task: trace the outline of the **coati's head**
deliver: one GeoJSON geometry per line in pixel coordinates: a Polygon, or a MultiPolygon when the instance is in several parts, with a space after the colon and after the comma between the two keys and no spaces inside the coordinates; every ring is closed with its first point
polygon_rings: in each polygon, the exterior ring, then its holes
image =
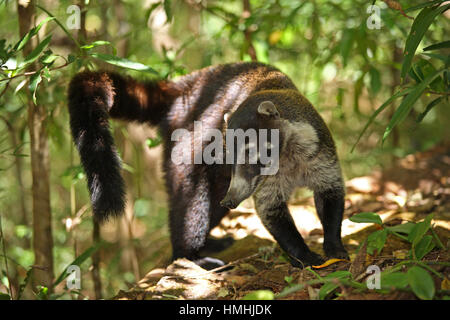
{"type": "Polygon", "coordinates": [[[231,178],[229,187],[226,195],[220,204],[225,207],[232,209],[237,207],[239,203],[252,195],[257,188],[265,179],[269,175],[275,175],[278,171],[280,146],[282,137],[281,137],[279,128],[281,123],[280,114],[273,102],[268,100],[260,101],[254,101],[248,100],[241,105],[229,118],[225,136],[227,156],[227,163],[232,163],[231,178]]]}

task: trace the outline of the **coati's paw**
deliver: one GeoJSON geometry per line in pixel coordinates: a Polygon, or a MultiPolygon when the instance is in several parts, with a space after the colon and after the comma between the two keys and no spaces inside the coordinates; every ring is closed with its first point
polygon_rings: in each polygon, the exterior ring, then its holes
{"type": "Polygon", "coordinates": [[[349,256],[346,250],[343,246],[342,244],[337,245],[333,244],[324,244],[324,251],[327,257],[330,258],[346,259],[349,260],[349,256]]]}
{"type": "Polygon", "coordinates": [[[321,256],[311,251],[304,255],[300,258],[290,257],[290,261],[292,266],[297,267],[303,269],[304,267],[311,266],[320,265],[324,263],[325,261],[321,256]]]}
{"type": "Polygon", "coordinates": [[[231,246],[235,241],[232,237],[217,238],[209,237],[206,240],[205,246],[202,248],[201,253],[206,254],[213,252],[219,252],[224,250],[231,246]]]}
{"type": "Polygon", "coordinates": [[[225,264],[224,262],[218,259],[210,257],[205,257],[192,261],[195,263],[199,266],[203,268],[203,269],[210,270],[220,267],[224,266],[225,264]]]}

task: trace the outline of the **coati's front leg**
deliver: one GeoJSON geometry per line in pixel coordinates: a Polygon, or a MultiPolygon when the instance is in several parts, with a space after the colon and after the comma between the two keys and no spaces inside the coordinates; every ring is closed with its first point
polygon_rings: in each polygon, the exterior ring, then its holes
{"type": "Polygon", "coordinates": [[[329,257],[348,259],[348,254],[343,245],[341,239],[341,225],[343,217],[344,207],[344,190],[340,188],[336,189],[332,189],[323,191],[314,191],[314,199],[317,212],[323,226],[324,234],[324,242],[323,246],[325,254],[329,257]]]}
{"type": "Polygon", "coordinates": [[[286,201],[282,201],[281,197],[273,196],[268,197],[255,194],[254,197],[255,198],[256,210],[264,225],[272,235],[284,251],[289,255],[293,266],[302,268],[311,265],[318,265],[322,264],[324,260],[317,254],[311,251],[306,244],[297,229],[288,209],[286,201]]]}
{"type": "Polygon", "coordinates": [[[206,269],[211,269],[225,265],[221,260],[209,257],[200,257],[199,252],[205,245],[211,226],[211,198],[210,185],[207,180],[205,174],[200,166],[190,165],[184,165],[178,166],[171,164],[166,169],[166,179],[169,197],[169,206],[170,230],[172,246],[172,259],[186,258],[194,262],[198,265],[206,269]]]}

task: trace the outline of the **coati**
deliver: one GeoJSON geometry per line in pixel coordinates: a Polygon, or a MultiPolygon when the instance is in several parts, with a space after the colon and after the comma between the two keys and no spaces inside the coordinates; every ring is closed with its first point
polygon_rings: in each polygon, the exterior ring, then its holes
{"type": "Polygon", "coordinates": [[[227,213],[245,199],[253,195],[257,212],[264,225],[291,259],[291,264],[298,267],[321,264],[323,258],[310,250],[297,230],[286,203],[295,187],[307,187],[314,191],[314,202],[324,230],[324,252],[329,257],[348,258],[347,253],[341,241],[341,225],[344,207],[344,187],[334,142],[326,124],[308,100],[301,95],[291,80],[276,68],[265,64],[241,62],[208,67],[181,77],[176,81],[139,81],[111,72],[83,72],[76,75],[69,84],[68,99],[71,132],[86,174],[95,219],[100,222],[120,214],[124,209],[124,183],[120,173],[121,164],[110,132],[108,119],[113,118],[159,126],[164,146],[163,168],[169,201],[169,214],[173,259],[185,257],[206,268],[212,268],[224,264],[219,260],[207,257],[200,257],[199,252],[204,246],[210,230],[216,226],[227,213]],[[172,134],[176,129],[194,130],[194,121],[200,121],[205,130],[210,128],[222,130],[228,128],[279,129],[279,171],[274,175],[261,176],[256,169],[261,164],[176,164],[170,159],[174,148],[191,152],[193,148],[191,140],[173,141],[172,134]]]}

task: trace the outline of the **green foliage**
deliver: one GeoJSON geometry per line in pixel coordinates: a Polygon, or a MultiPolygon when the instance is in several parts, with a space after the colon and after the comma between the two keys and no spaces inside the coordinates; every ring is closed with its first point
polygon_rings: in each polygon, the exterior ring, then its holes
{"type": "Polygon", "coordinates": [[[340,284],[340,280],[350,280],[351,278],[351,273],[347,271],[338,271],[331,273],[324,277],[324,281],[329,280],[320,288],[319,295],[319,300],[323,300],[338,288],[340,284]]]}
{"type": "Polygon", "coordinates": [[[367,252],[370,254],[374,254],[375,250],[380,253],[385,244],[388,235],[391,234],[411,243],[411,256],[415,259],[420,260],[436,246],[436,239],[431,235],[425,235],[430,230],[433,214],[429,214],[422,222],[416,223],[408,222],[404,224],[400,224],[395,226],[385,226],[382,222],[381,218],[375,213],[369,212],[365,212],[354,215],[350,218],[351,221],[359,223],[374,223],[382,226],[382,229],[371,233],[368,237],[368,243],[367,252]]]}
{"type": "Polygon", "coordinates": [[[146,143],[146,144],[149,148],[153,148],[161,144],[162,142],[162,138],[160,134],[158,132],[158,135],[154,138],[147,138],[146,143]]]}
{"type": "Polygon", "coordinates": [[[258,290],[250,293],[243,297],[242,300],[273,300],[275,295],[274,294],[272,291],[266,290],[258,290]]]}
{"type": "MultiPolygon", "coordinates": [[[[433,249],[435,238],[431,235],[426,233],[431,230],[432,214],[428,215],[423,221],[416,223],[410,222],[393,226],[385,226],[378,214],[365,212],[360,214],[354,215],[351,220],[355,222],[366,223],[375,223],[383,228],[374,232],[369,235],[367,241],[368,242],[367,251],[370,254],[379,253],[385,244],[387,235],[392,235],[397,236],[411,244],[412,250],[416,250],[412,260],[404,260],[391,267],[389,267],[381,273],[380,283],[381,287],[375,291],[382,293],[387,293],[394,290],[412,291],[418,298],[429,300],[435,297],[436,291],[434,281],[429,272],[431,272],[438,277],[445,279],[443,275],[428,266],[425,261],[421,261],[425,255],[433,249]],[[406,273],[404,270],[406,266],[406,273]]],[[[368,290],[366,284],[354,279],[349,271],[339,271],[333,272],[325,276],[321,276],[310,267],[305,268],[314,275],[316,279],[306,281],[299,284],[288,282],[288,286],[279,293],[275,295],[275,299],[283,298],[293,293],[304,289],[308,286],[312,286],[320,284],[318,298],[322,300],[331,298],[337,294],[337,289],[343,286],[351,287],[359,291],[363,291],[368,290]]],[[[443,263],[443,265],[448,265],[448,263],[443,263]]]]}
{"type": "Polygon", "coordinates": [[[391,272],[393,273],[382,274],[380,281],[380,282],[382,289],[386,289],[390,290],[395,289],[405,289],[408,285],[408,278],[406,274],[407,273],[399,272],[391,272]]]}
{"type": "Polygon", "coordinates": [[[54,282],[52,286],[56,286],[69,276],[69,274],[67,271],[68,267],[72,265],[81,266],[81,264],[93,255],[101,246],[101,244],[99,243],[87,249],[68,265],[61,273],[54,282]]]}
{"type": "Polygon", "coordinates": [[[410,112],[414,104],[419,98],[427,87],[442,73],[443,73],[445,69],[440,69],[427,76],[423,81],[419,83],[413,88],[412,92],[407,95],[402,101],[400,105],[395,112],[388,125],[383,135],[383,142],[396,126],[403,121],[410,112]]]}
{"type": "Polygon", "coordinates": [[[91,56],[113,65],[133,70],[151,73],[152,74],[158,75],[158,73],[152,68],[148,66],[144,65],[140,63],[130,61],[130,60],[111,55],[107,54],[97,53],[90,53],[91,56]]]}
{"type": "Polygon", "coordinates": [[[413,266],[408,270],[407,275],[408,282],[415,295],[419,298],[423,300],[430,300],[434,297],[435,291],[434,281],[427,271],[422,268],[417,266],[413,266]]]}
{"type": "MultiPolygon", "coordinates": [[[[410,257],[413,260],[407,260],[399,263],[382,273],[381,282],[382,289],[405,289],[409,288],[419,298],[428,300],[433,298],[435,294],[434,282],[428,271],[421,267],[426,267],[438,276],[444,278],[441,274],[428,267],[421,261],[440,241],[432,231],[432,227],[431,222],[433,218],[433,214],[429,214],[423,221],[416,223],[409,222],[393,226],[386,226],[383,224],[375,217],[376,213],[372,213],[371,222],[381,225],[383,229],[375,231],[368,236],[367,241],[368,242],[367,251],[370,254],[374,254],[375,248],[379,254],[385,244],[388,233],[403,239],[411,244],[410,257]],[[410,266],[406,273],[395,271],[405,264],[410,266]],[[430,230],[432,234],[427,234],[430,230]]],[[[353,216],[357,218],[351,220],[355,222],[368,222],[367,220],[361,219],[360,215],[367,216],[367,212],[353,216]]]]}
{"type": "Polygon", "coordinates": [[[388,231],[387,229],[383,229],[381,230],[375,231],[375,232],[369,235],[367,239],[368,243],[367,248],[367,252],[370,254],[374,254],[376,249],[376,253],[380,253],[386,242],[387,238],[388,231]]]}
{"type": "MultiPolygon", "coordinates": [[[[413,60],[417,49],[431,25],[440,15],[450,8],[450,4],[440,5],[441,2],[431,1],[419,6],[415,9],[423,8],[414,20],[405,43],[404,56],[400,75],[403,82],[403,90],[399,90],[377,109],[372,115],[361,132],[355,144],[352,149],[352,151],[368,127],[378,115],[382,111],[396,99],[405,95],[400,105],[396,109],[383,134],[382,141],[384,142],[396,126],[403,122],[411,112],[416,102],[423,96],[425,91],[430,91],[440,96],[435,99],[428,104],[423,112],[417,117],[417,121],[421,122],[431,109],[440,103],[444,100],[448,101],[448,97],[450,93],[450,85],[448,77],[450,63],[449,56],[427,55],[431,60],[425,60],[422,58],[417,58],[417,62],[413,64],[413,60]],[[415,80],[416,84],[411,87],[410,83],[406,83],[405,78],[408,73],[415,80]],[[441,65],[437,68],[433,65],[441,65]]],[[[444,41],[425,47],[424,51],[447,49],[448,45],[448,41],[444,41]]]]}
{"type": "Polygon", "coordinates": [[[445,4],[447,5],[439,6],[440,5],[426,7],[421,11],[415,19],[407,39],[406,40],[405,48],[404,52],[405,56],[401,71],[401,77],[404,78],[411,67],[412,61],[418,46],[431,24],[435,20],[437,16],[441,14],[450,8],[450,4],[445,4]]]}
{"type": "Polygon", "coordinates": [[[362,213],[361,213],[351,216],[349,220],[353,222],[360,223],[375,223],[381,225],[382,223],[382,221],[379,215],[375,213],[371,212],[364,212],[362,213]]]}
{"type": "Polygon", "coordinates": [[[11,298],[9,294],[1,293],[0,294],[0,300],[11,300],[11,298]]]}

